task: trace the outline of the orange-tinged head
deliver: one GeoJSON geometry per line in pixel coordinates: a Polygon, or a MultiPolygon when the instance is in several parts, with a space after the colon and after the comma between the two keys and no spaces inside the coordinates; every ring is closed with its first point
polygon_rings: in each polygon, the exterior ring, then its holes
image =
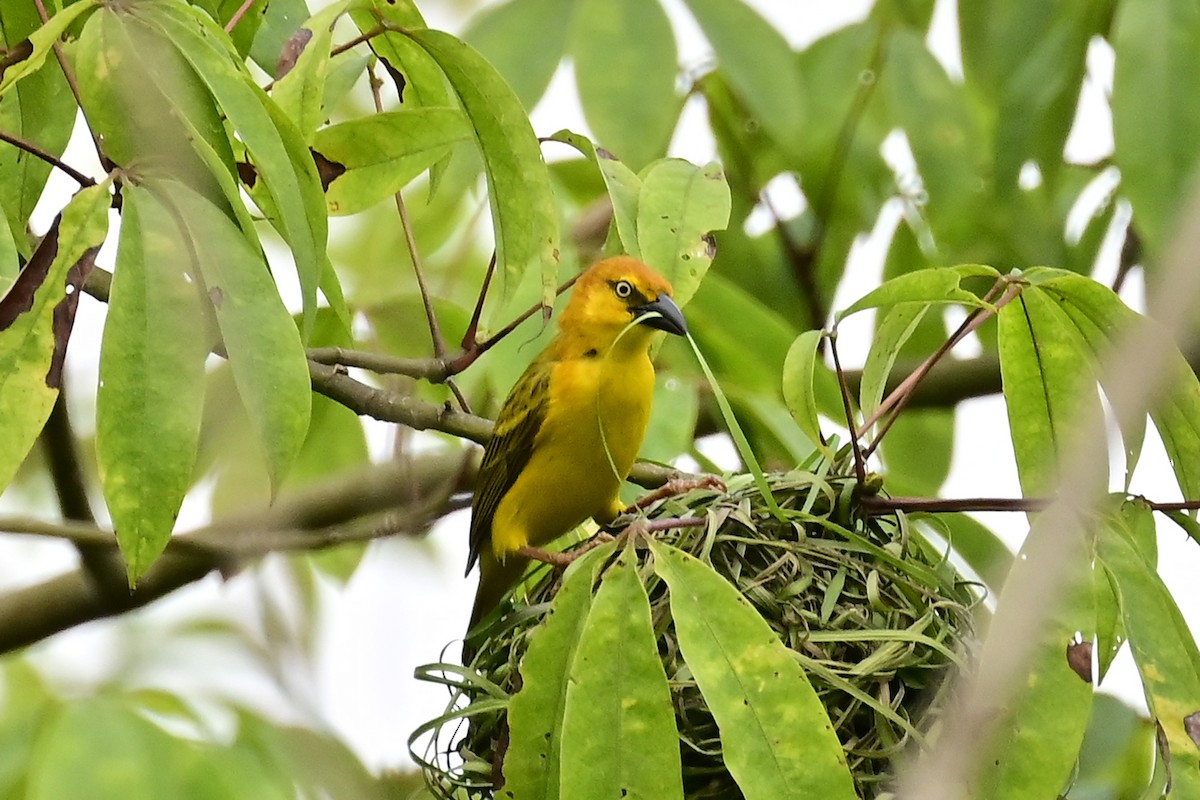
{"type": "Polygon", "coordinates": [[[677,335],[686,335],[687,327],[681,311],[671,298],[673,288],[664,277],[646,265],[628,255],[598,261],[581,274],[572,291],[571,297],[559,320],[559,328],[568,333],[594,332],[621,330],[632,321],[677,335]]]}

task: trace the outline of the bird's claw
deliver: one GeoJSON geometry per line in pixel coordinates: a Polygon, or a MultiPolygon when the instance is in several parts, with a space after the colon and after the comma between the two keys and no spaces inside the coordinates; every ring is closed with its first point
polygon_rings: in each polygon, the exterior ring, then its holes
{"type": "Polygon", "coordinates": [[[714,475],[707,474],[691,478],[677,478],[668,481],[657,489],[644,495],[626,509],[624,513],[636,513],[663,499],[683,494],[696,488],[706,488],[721,492],[726,491],[726,486],[720,478],[714,475]]]}

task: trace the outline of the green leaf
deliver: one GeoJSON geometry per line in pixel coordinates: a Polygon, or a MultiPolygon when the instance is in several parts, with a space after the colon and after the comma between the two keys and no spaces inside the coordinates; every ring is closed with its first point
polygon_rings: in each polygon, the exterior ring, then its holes
{"type": "Polygon", "coordinates": [[[448,34],[430,29],[413,29],[406,33],[438,63],[455,91],[472,127],[487,176],[500,281],[498,309],[504,307],[529,269],[541,274],[542,304],[551,307],[555,296],[559,255],[558,215],[548,173],[538,142],[519,100],[493,67],[472,47],[448,34]]]}
{"type": "Polygon", "coordinates": [[[89,250],[100,247],[108,231],[109,184],[105,184],[84,189],[75,195],[22,272],[23,278],[34,282],[39,274],[45,276],[35,285],[23,286],[21,278],[0,300],[0,490],[9,485],[38,436],[58,396],[60,374],[52,370],[57,350],[60,357],[70,329],[56,331],[55,315],[66,299],[65,282],[69,271],[89,250]]]}
{"type": "Polygon", "coordinates": [[[29,766],[29,778],[24,797],[28,800],[155,800],[173,796],[177,778],[193,760],[191,743],[175,739],[128,707],[111,698],[90,698],[76,701],[63,707],[38,738],[29,766]]]}
{"type": "Polygon", "coordinates": [[[11,229],[6,225],[0,225],[0,299],[4,296],[14,284],[21,269],[16,243],[14,242],[11,229]]]}
{"type": "Polygon", "coordinates": [[[310,331],[316,311],[317,290],[327,260],[325,254],[327,227],[325,204],[315,166],[301,135],[292,123],[252,80],[242,63],[233,59],[225,34],[209,18],[188,6],[156,2],[145,5],[144,17],[172,42],[201,78],[245,146],[278,216],[271,221],[291,247],[303,298],[305,337],[310,331]]]}
{"type": "Polygon", "coordinates": [[[839,322],[854,314],[870,308],[887,309],[902,303],[957,303],[973,308],[982,308],[986,305],[973,293],[961,288],[962,279],[974,277],[999,278],[999,273],[988,265],[961,265],[953,267],[938,267],[919,270],[900,275],[887,281],[835,315],[835,319],[839,322]]]}
{"type": "Polygon", "coordinates": [[[464,40],[473,46],[491,63],[510,85],[526,110],[532,111],[545,92],[562,58],[578,0],[511,0],[503,3],[485,8],[473,16],[463,36],[464,40]],[[529,47],[528,34],[535,29],[538,33],[536,47],[529,47]]]}
{"type": "Polygon", "coordinates": [[[25,784],[35,744],[46,722],[53,719],[61,702],[48,691],[41,677],[25,658],[7,659],[2,672],[3,681],[0,685],[4,694],[4,724],[0,729],[0,797],[13,798],[24,797],[25,784]]]}
{"type": "Polygon", "coordinates": [[[992,198],[986,190],[990,164],[982,122],[977,117],[977,104],[973,103],[962,84],[951,79],[926,45],[924,34],[908,28],[893,33],[889,40],[878,89],[889,110],[890,119],[903,128],[919,170],[924,196],[921,211],[929,220],[941,261],[950,263],[988,259],[991,254],[981,233],[984,221],[997,211],[984,205],[992,198]]]}
{"type": "Polygon", "coordinates": [[[588,138],[564,129],[552,134],[549,139],[567,144],[575,148],[595,164],[606,186],[612,207],[618,235],[625,253],[642,260],[641,247],[638,237],[638,208],[643,186],[641,179],[617,157],[602,148],[596,148],[588,138]]]}
{"type": "Polygon", "coordinates": [[[897,486],[903,484],[905,493],[926,496],[935,496],[949,475],[953,452],[955,413],[953,408],[909,408],[897,417],[882,441],[879,449],[890,486],[895,491],[897,486]]]}
{"type": "Polygon", "coordinates": [[[1100,532],[1099,555],[1116,588],[1124,621],[1124,626],[1144,688],[1150,712],[1162,727],[1169,745],[1172,795],[1180,797],[1200,796],[1200,748],[1185,729],[1185,718],[1200,710],[1200,655],[1194,637],[1169,590],[1151,565],[1145,559],[1123,525],[1111,525],[1100,532]]]}
{"type": "Polygon", "coordinates": [[[822,331],[812,330],[800,334],[793,343],[784,362],[782,382],[784,399],[789,411],[798,426],[815,446],[821,449],[828,457],[833,457],[824,441],[820,429],[816,396],[814,389],[814,375],[819,358],[818,348],[823,337],[822,331]]]}
{"type": "Polygon", "coordinates": [[[311,407],[311,388],[306,355],[295,324],[284,306],[262,255],[251,248],[237,227],[213,205],[182,184],[171,182],[162,186],[178,209],[199,262],[198,266],[214,310],[221,337],[231,365],[238,391],[263,450],[273,490],[277,490],[307,436],[311,407]]]}
{"type": "Polygon", "coordinates": [[[863,369],[860,387],[860,407],[863,418],[869,418],[875,411],[882,400],[884,389],[896,359],[905,343],[912,335],[930,308],[930,303],[897,303],[878,317],[875,331],[863,369]]]}
{"type": "Polygon", "coordinates": [[[682,654],[719,726],[725,763],[747,800],[794,798],[857,798],[841,745],[825,710],[793,653],[785,647],[768,625],[732,585],[702,562],[676,549],[665,547],[650,539],[656,572],[669,586],[671,612],[682,654]]]}
{"type": "Polygon", "coordinates": [[[664,274],[673,284],[675,301],[682,307],[693,297],[716,253],[715,244],[709,233],[724,229],[728,224],[731,206],[729,189],[719,164],[713,162],[701,168],[681,159],[666,159],[650,165],[641,175],[642,185],[637,212],[637,233],[642,260],[664,274]]]}
{"type": "Polygon", "coordinates": [[[461,112],[453,108],[422,107],[382,113],[355,119],[324,128],[316,133],[312,148],[324,159],[323,170],[334,177],[327,181],[326,201],[330,215],[342,215],[356,213],[390,197],[450,152],[452,145],[469,137],[470,130],[461,112]]]}
{"type": "MultiPolygon", "coordinates": [[[[4,95],[21,80],[39,70],[47,55],[66,30],[74,21],[97,5],[97,0],[80,0],[52,16],[49,21],[28,35],[29,45],[27,55],[21,56],[20,51],[11,51],[6,55],[4,67],[0,67],[0,96],[4,95]]],[[[10,14],[6,8],[6,17],[10,14]]]]}
{"type": "MultiPolygon", "coordinates": [[[[1037,797],[1055,797],[1067,785],[1074,770],[1092,706],[1093,688],[1069,667],[1065,653],[1076,632],[1082,632],[1084,641],[1090,641],[1096,628],[1090,561],[1080,536],[1068,570],[1060,577],[1062,600],[1051,619],[1038,631],[1035,654],[1027,674],[1004,709],[998,709],[1004,720],[997,727],[999,733],[983,762],[972,796],[984,800],[1020,800],[1037,797]]],[[[1028,541],[1014,562],[1006,586],[1019,582],[1021,572],[1035,568],[1028,541]]],[[[1006,596],[1001,594],[998,613],[1005,613],[1006,596]]],[[[1063,532],[1045,530],[1031,534],[1056,536],[1063,532]]],[[[985,648],[982,659],[994,656],[985,648]]]]}
{"type": "Polygon", "coordinates": [[[668,463],[678,456],[689,451],[694,441],[699,408],[699,399],[694,384],[675,375],[659,371],[656,380],[651,416],[646,435],[639,453],[639,457],[662,463],[668,463]]]}
{"type": "MultiPolygon", "coordinates": [[[[66,149],[77,114],[77,108],[61,69],[56,63],[43,64],[43,68],[33,71],[0,98],[0,130],[34,143],[48,152],[60,154],[66,149]]],[[[0,251],[6,252],[6,244],[15,244],[17,251],[28,258],[31,252],[27,229],[27,222],[41,195],[51,171],[50,164],[8,143],[0,143],[0,206],[6,215],[9,232],[0,231],[0,251]]],[[[35,3],[14,3],[6,6],[0,18],[0,47],[14,53],[22,42],[42,25],[35,3]]],[[[8,287],[3,278],[7,266],[15,270],[15,263],[0,263],[0,295],[8,287]]],[[[16,256],[3,255],[4,260],[16,256]]]]}
{"type": "Polygon", "coordinates": [[[658,650],[647,596],[628,547],[605,574],[580,635],[575,657],[570,668],[562,727],[561,762],[571,767],[561,771],[560,790],[561,797],[602,800],[619,797],[665,800],[683,797],[680,753],[671,694],[658,650]]]}
{"type": "Polygon", "coordinates": [[[265,12],[250,49],[250,57],[268,74],[275,78],[284,46],[310,16],[306,0],[269,0],[265,5],[265,12]]]}
{"type": "Polygon", "coordinates": [[[352,9],[350,15],[363,34],[377,29],[380,19],[394,28],[370,39],[370,48],[387,67],[394,80],[402,78],[402,85],[396,88],[405,107],[443,107],[450,104],[450,95],[441,69],[435,60],[420,45],[398,31],[427,27],[424,19],[411,0],[371,0],[369,9],[352,9]]]}
{"type": "Polygon", "coordinates": [[[1118,4],[1110,40],[1116,55],[1112,95],[1113,132],[1115,141],[1114,159],[1121,172],[1121,190],[1131,201],[1139,234],[1152,257],[1150,263],[1162,254],[1175,231],[1176,217],[1192,190],[1200,157],[1200,116],[1195,111],[1190,88],[1200,83],[1200,10],[1188,0],[1126,0],[1118,4]]]}
{"type": "Polygon", "coordinates": [[[311,34],[290,71],[277,80],[271,92],[272,99],[293,122],[306,143],[311,143],[314,133],[326,116],[323,106],[325,83],[331,67],[332,26],[340,15],[344,13],[351,0],[339,0],[322,9],[304,24],[303,28],[311,34]]]}
{"type": "MultiPolygon", "coordinates": [[[[167,38],[131,11],[145,7],[138,5],[127,7],[104,6],[87,20],[74,52],[74,67],[77,73],[82,105],[92,132],[104,142],[105,157],[140,176],[173,175],[215,198],[219,197],[218,184],[225,174],[231,179],[235,169],[233,153],[222,117],[201,78],[167,38]]],[[[240,196],[235,194],[236,206],[241,204],[240,196]]]]}
{"type": "MultiPolygon", "coordinates": [[[[1027,497],[1052,495],[1058,484],[1059,460],[1076,436],[1092,434],[1080,427],[1081,423],[1100,425],[1103,419],[1095,382],[1095,362],[1078,330],[1067,315],[1049,295],[1032,286],[1001,309],[999,316],[999,352],[1003,387],[1020,481],[1024,493],[1027,497]]],[[[1107,482],[1107,466],[1095,470],[1107,482]]]]}
{"type": "Polygon", "coordinates": [[[552,800],[559,797],[560,775],[563,742],[563,718],[566,706],[570,671],[578,650],[592,600],[592,588],[598,569],[613,552],[616,545],[611,543],[593,549],[570,565],[546,619],[533,636],[521,664],[522,688],[509,702],[508,717],[510,732],[509,748],[504,759],[505,792],[523,800],[552,800]]]}
{"type": "MultiPolygon", "coordinates": [[[[1150,417],[1158,431],[1183,496],[1189,498],[1200,497],[1200,382],[1173,340],[1155,327],[1160,339],[1156,346],[1169,354],[1162,387],[1155,395],[1149,410],[1150,417]]],[[[1110,351],[1117,335],[1138,324],[1157,325],[1127,307],[1112,290],[1086,277],[1056,272],[1053,277],[1039,284],[1041,289],[1064,301],[1060,304],[1086,339],[1093,352],[1101,356],[1110,351]]],[[[1126,473],[1131,473],[1140,452],[1144,422],[1136,420],[1121,430],[1126,450],[1126,473]]]]}
{"type": "Polygon", "coordinates": [[[794,52],[781,33],[747,4],[733,0],[684,0],[715,51],[721,69],[734,90],[780,146],[792,153],[803,136],[805,96],[794,52]]]}
{"type": "Polygon", "coordinates": [[[584,115],[597,141],[635,170],[664,155],[682,108],[682,99],[676,92],[676,45],[670,21],[657,0],[576,0],[577,6],[569,47],[574,63],[574,74],[584,115]]]}
{"type": "Polygon", "coordinates": [[[212,342],[190,259],[177,219],[157,194],[136,185],[124,186],[122,227],[100,354],[96,442],[97,460],[103,490],[132,587],[162,552],[170,538],[180,506],[191,483],[197,448],[203,402],[205,362],[212,342]]]}
{"type": "Polygon", "coordinates": [[[1078,99],[1084,77],[1088,45],[1093,36],[1103,35],[1114,5],[1111,1],[1077,0],[1051,4],[1036,0],[996,3],[985,0],[964,0],[959,7],[959,28],[962,39],[963,67],[968,82],[980,88],[978,95],[987,100],[994,115],[996,150],[996,187],[1001,194],[1017,194],[1019,170],[1026,161],[1036,162],[1046,180],[1052,180],[1063,163],[1063,149],[1075,117],[1078,99]]]}

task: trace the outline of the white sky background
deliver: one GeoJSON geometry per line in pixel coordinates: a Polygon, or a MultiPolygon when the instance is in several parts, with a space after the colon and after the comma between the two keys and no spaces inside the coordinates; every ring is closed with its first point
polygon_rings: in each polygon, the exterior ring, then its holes
{"type": "MultiPolygon", "coordinates": [[[[442,660],[444,646],[453,660],[469,613],[476,578],[463,579],[467,547],[467,512],[459,512],[442,521],[425,541],[399,539],[375,543],[347,588],[323,585],[316,674],[289,667],[286,658],[280,669],[290,693],[311,699],[308,720],[325,719],[374,769],[408,764],[406,739],[416,726],[442,712],[446,692],[412,678],[416,665],[442,660]]],[[[230,680],[234,673],[261,674],[229,663],[229,647],[188,646],[183,652],[157,653],[155,632],[213,613],[241,621],[254,636],[261,636],[271,609],[283,607],[282,626],[287,630],[287,582],[268,582],[265,598],[248,581],[223,582],[212,576],[137,614],[133,624],[91,623],[33,648],[32,656],[61,688],[79,690],[116,673],[134,674],[137,682],[217,697],[229,695],[277,710],[278,687],[259,678],[230,680]]],[[[1019,496],[1019,489],[1002,399],[994,397],[964,402],[959,409],[953,468],[943,496],[1019,496]]],[[[798,47],[866,14],[872,3],[862,0],[748,0],[798,47]]],[[[1111,126],[1103,93],[1111,89],[1112,57],[1108,48],[1094,46],[1088,58],[1092,74],[1085,88],[1080,117],[1068,143],[1068,156],[1089,161],[1112,152],[1111,126]]],[[[0,541],[0,590],[43,580],[75,562],[69,546],[8,537],[0,541]]],[[[1200,550],[1169,522],[1160,527],[1160,571],[1195,631],[1200,629],[1200,613],[1192,584],[1200,569],[1200,550]]],[[[87,297],[81,303],[69,356],[70,382],[78,386],[94,385],[103,311],[87,297]]],[[[533,116],[535,131],[587,130],[568,69],[561,69],[533,116]]],[[[894,217],[858,244],[851,258],[848,280],[833,305],[841,308],[877,282],[894,217]]],[[[702,164],[716,156],[699,98],[686,105],[671,153],[702,164]]],[[[1178,499],[1178,491],[1152,426],[1133,489],[1159,500],[1178,499]]],[[[694,70],[710,61],[710,50],[680,0],[663,0],[676,26],[682,67],[694,70]]],[[[954,3],[940,0],[929,42],[952,74],[959,75],[954,3]]],[[[1124,654],[1103,686],[1141,707],[1141,692],[1130,656],[1124,654]]],[[[979,514],[980,518],[1016,548],[1026,529],[1022,514],[979,514]]],[[[864,313],[858,329],[848,328],[840,338],[845,360],[862,362],[872,319],[864,313]]],[[[464,22],[434,0],[420,4],[431,25],[460,32],[464,22]]],[[[89,141],[78,132],[67,157],[72,164],[100,174],[89,141]]],[[[53,493],[48,485],[32,496],[2,498],[0,511],[49,503],[53,493]]],[[[387,455],[390,426],[374,424],[372,453],[387,455]]],[[[180,516],[202,523],[204,492],[180,516]]],[[[911,156],[893,142],[891,163],[911,163],[911,156]]],[[[63,199],[61,193],[43,204],[46,222],[63,199]]],[[[1124,292],[1126,301],[1140,308],[1140,284],[1124,292]]],[[[56,174],[53,179],[61,192],[73,191],[74,183],[56,174]]],[[[80,409],[73,421],[89,428],[90,409],[80,409]]],[[[217,728],[232,721],[213,710],[206,709],[217,728]]],[[[1123,466],[1119,449],[1111,455],[1118,475],[1123,466]]],[[[780,196],[779,205],[796,207],[796,199],[780,196]]]]}

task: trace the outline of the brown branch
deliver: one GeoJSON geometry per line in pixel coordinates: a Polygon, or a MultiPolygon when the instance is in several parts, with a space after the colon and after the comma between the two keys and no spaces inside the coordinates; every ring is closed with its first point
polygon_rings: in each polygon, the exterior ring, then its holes
{"type": "Polygon", "coordinates": [[[233,31],[253,4],[254,0],[244,0],[243,4],[237,10],[224,27],[224,30],[227,34],[233,31]]]}
{"type": "MultiPolygon", "coordinates": [[[[415,240],[415,236],[403,197],[402,191],[398,190],[393,195],[406,245],[412,264],[428,325],[435,357],[442,360],[446,353],[446,346],[426,283],[419,250],[415,240]]],[[[377,113],[383,113],[383,104],[380,90],[383,84],[375,75],[373,70],[368,70],[374,105],[377,113]]],[[[461,405],[465,406],[465,401],[455,388],[455,393],[461,405]]]]}
{"type": "Polygon", "coordinates": [[[320,364],[360,368],[379,374],[398,374],[435,383],[440,383],[446,380],[451,374],[446,361],[438,358],[422,359],[405,358],[367,351],[337,347],[325,347],[321,348],[310,348],[307,353],[309,359],[320,364]]]}
{"type": "MultiPolygon", "coordinates": [[[[49,473],[57,495],[61,514],[66,521],[95,526],[95,518],[87,493],[82,467],[79,461],[74,433],[70,422],[65,395],[61,390],[39,438],[46,457],[49,473]]],[[[102,544],[74,540],[83,567],[96,583],[98,589],[104,593],[126,592],[127,586],[125,570],[111,549],[116,540],[109,535],[108,541],[102,544]]]]}
{"type": "MultiPolygon", "coordinates": [[[[111,166],[103,151],[100,140],[88,120],[88,115],[82,102],[80,89],[77,78],[71,65],[65,56],[60,41],[55,41],[52,46],[54,53],[64,77],[88,128],[94,147],[102,165],[107,170],[111,166]]],[[[45,7],[43,0],[34,0],[36,8],[43,25],[48,24],[50,17],[45,7]]]]}
{"type": "MultiPolygon", "coordinates": [[[[166,554],[153,565],[135,589],[117,593],[100,592],[89,574],[82,569],[0,596],[0,652],[12,651],[87,621],[116,615],[145,605],[216,570],[228,576],[241,567],[243,559],[227,553],[255,554],[308,540],[318,546],[327,546],[387,528],[386,518],[352,522],[379,511],[407,512],[396,504],[396,487],[405,483],[417,486],[417,498],[434,498],[434,503],[422,499],[408,509],[417,515],[409,521],[425,525],[438,513],[436,505],[461,474],[461,453],[430,454],[411,464],[391,462],[324,482],[296,496],[282,499],[270,509],[229,517],[195,532],[177,537],[166,554]],[[203,548],[190,547],[197,540],[203,548]]],[[[50,526],[43,523],[41,530],[25,530],[39,535],[68,534],[64,538],[101,545],[98,535],[112,535],[89,526],[65,524],[50,526]]]]}
{"type": "Polygon", "coordinates": [[[83,187],[96,186],[96,181],[62,161],[59,157],[20,137],[0,130],[0,139],[38,158],[63,172],[69,176],[83,187]]]}

